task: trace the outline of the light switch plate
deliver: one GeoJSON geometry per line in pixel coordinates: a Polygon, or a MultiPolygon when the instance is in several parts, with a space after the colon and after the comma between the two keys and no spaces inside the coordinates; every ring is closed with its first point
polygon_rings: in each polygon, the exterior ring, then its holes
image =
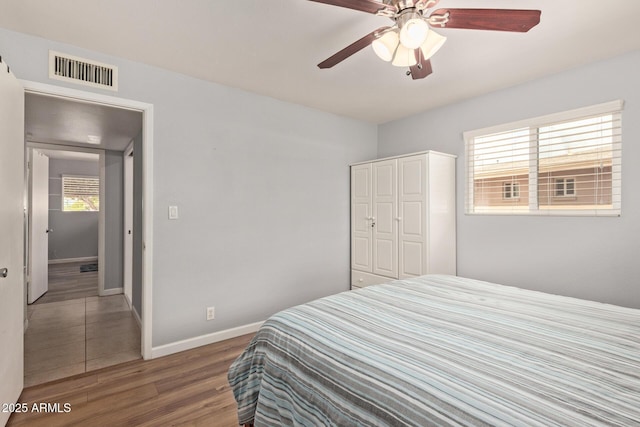
{"type": "Polygon", "coordinates": [[[168,209],[169,214],[169,218],[170,220],[174,220],[178,219],[179,215],[178,214],[178,206],[169,206],[168,209]]]}

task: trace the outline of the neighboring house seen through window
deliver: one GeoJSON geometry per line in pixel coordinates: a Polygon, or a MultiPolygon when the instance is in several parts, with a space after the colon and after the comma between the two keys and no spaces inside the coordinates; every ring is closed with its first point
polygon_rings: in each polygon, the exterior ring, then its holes
{"type": "Polygon", "coordinates": [[[621,122],[622,100],[584,108],[465,133],[467,177],[465,211],[469,214],[615,215],[619,215],[621,211],[621,122]]]}

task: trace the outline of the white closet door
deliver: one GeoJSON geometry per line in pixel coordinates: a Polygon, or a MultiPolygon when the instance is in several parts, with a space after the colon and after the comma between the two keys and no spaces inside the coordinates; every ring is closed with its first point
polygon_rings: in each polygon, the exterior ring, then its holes
{"type": "Polygon", "coordinates": [[[417,277],[428,272],[427,257],[427,166],[425,154],[398,159],[398,196],[399,206],[398,211],[399,233],[399,278],[417,277]]]}
{"type": "Polygon", "coordinates": [[[398,253],[397,249],[398,239],[397,206],[397,179],[396,175],[397,161],[394,159],[373,163],[373,223],[373,273],[384,276],[394,278],[398,278],[398,253]]]}
{"type": "Polygon", "coordinates": [[[372,199],[371,164],[364,164],[351,167],[351,202],[352,222],[351,226],[352,234],[352,268],[361,271],[368,272],[372,272],[372,237],[373,233],[372,228],[372,199]]]}

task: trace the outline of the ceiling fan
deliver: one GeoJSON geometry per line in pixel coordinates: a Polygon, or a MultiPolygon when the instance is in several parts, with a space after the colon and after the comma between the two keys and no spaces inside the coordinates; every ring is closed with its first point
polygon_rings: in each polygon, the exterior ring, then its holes
{"type": "Polygon", "coordinates": [[[527,32],[540,22],[541,10],[441,8],[427,14],[428,10],[436,6],[440,0],[385,0],[381,1],[367,0],[309,0],[316,2],[352,9],[390,18],[395,25],[378,28],[317,65],[320,69],[331,68],[371,44],[378,57],[397,66],[410,68],[407,72],[414,80],[426,77],[433,72],[430,59],[446,41],[446,37],[435,32],[432,28],[451,28],[521,32],[527,32]]]}

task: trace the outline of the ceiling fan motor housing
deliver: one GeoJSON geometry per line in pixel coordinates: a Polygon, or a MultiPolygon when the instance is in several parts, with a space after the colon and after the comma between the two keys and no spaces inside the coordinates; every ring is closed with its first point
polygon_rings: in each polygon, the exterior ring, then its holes
{"type": "Polygon", "coordinates": [[[418,1],[408,0],[387,0],[383,3],[389,4],[397,8],[398,12],[408,8],[414,8],[417,2],[418,1]]]}
{"type": "Polygon", "coordinates": [[[315,2],[329,4],[373,14],[382,17],[387,17],[394,21],[394,25],[380,28],[370,33],[318,64],[319,69],[330,68],[370,45],[380,58],[397,66],[409,66],[412,79],[422,79],[433,72],[429,58],[443,45],[446,38],[429,28],[466,29],[517,32],[526,32],[540,23],[541,10],[509,9],[445,8],[426,13],[436,6],[440,0],[309,0],[315,2]]]}

